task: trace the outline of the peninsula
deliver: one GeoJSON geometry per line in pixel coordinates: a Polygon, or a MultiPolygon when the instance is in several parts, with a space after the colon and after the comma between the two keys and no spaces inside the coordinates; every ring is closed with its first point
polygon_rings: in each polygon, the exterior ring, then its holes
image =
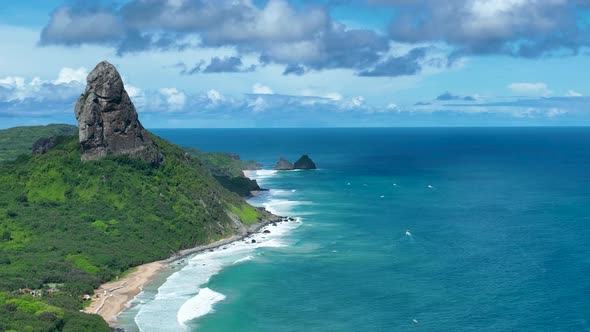
{"type": "MultiPolygon", "coordinates": [[[[26,154],[0,164],[0,254],[0,325],[6,329],[23,330],[34,328],[43,330],[110,331],[103,318],[111,319],[163,263],[144,264],[163,260],[191,248],[204,248],[211,243],[234,240],[255,231],[268,222],[279,222],[279,218],[262,209],[250,206],[237,194],[222,186],[211,171],[200,158],[148,132],[142,125],[115,67],[106,62],[100,62],[88,76],[87,85],[75,107],[78,129],[78,134],[57,136],[39,143],[35,154],[26,154]],[[127,276],[134,280],[122,285],[130,290],[118,300],[101,298],[91,294],[102,284],[109,281],[124,282],[123,273],[136,266],[142,266],[127,276]],[[98,312],[103,317],[79,312],[86,298],[94,303],[85,312],[98,312]],[[96,303],[103,306],[97,311],[96,303]]],[[[236,181],[232,187],[247,193],[253,187],[253,183],[236,181]],[[249,187],[240,188],[241,183],[249,187]]]]}

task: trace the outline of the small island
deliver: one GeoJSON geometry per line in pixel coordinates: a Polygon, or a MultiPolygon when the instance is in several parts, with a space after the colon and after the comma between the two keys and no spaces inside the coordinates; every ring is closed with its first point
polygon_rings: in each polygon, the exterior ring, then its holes
{"type": "Polygon", "coordinates": [[[317,169],[315,164],[308,155],[302,155],[294,164],[290,162],[283,157],[281,157],[274,167],[275,170],[306,170],[317,169]]]}
{"type": "Polygon", "coordinates": [[[303,170],[315,169],[317,168],[315,164],[308,155],[304,155],[296,161],[294,165],[294,169],[305,169],[303,170]]]}
{"type": "Polygon", "coordinates": [[[294,165],[283,157],[281,157],[274,167],[275,170],[292,170],[294,169],[294,165]]]}

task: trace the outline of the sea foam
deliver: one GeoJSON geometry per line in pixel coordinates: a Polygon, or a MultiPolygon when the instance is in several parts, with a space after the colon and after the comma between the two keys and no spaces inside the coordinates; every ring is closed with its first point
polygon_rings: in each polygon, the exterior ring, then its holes
{"type": "MultiPolygon", "coordinates": [[[[261,229],[259,233],[254,234],[243,241],[237,241],[213,250],[199,253],[185,260],[184,266],[179,264],[180,270],[170,275],[158,289],[157,294],[150,299],[142,298],[136,298],[135,302],[140,308],[134,320],[141,331],[172,331],[187,330],[190,322],[214,311],[214,304],[225,299],[225,295],[214,291],[206,286],[211,277],[217,274],[225,267],[233,265],[256,262],[253,258],[253,252],[259,248],[279,248],[289,245],[284,236],[301,224],[301,218],[296,218],[292,221],[279,223],[275,226],[268,225],[261,229]],[[267,229],[271,233],[262,233],[267,229]]],[[[256,205],[263,206],[272,213],[285,216],[292,216],[294,207],[303,204],[312,204],[309,202],[288,200],[293,193],[287,190],[272,190],[250,202],[256,205]]],[[[248,176],[257,180],[273,176],[277,171],[258,170],[248,172],[248,176]]]]}
{"type": "Polygon", "coordinates": [[[189,321],[205,315],[213,311],[213,305],[216,303],[225,299],[225,295],[214,291],[208,288],[203,288],[199,290],[198,294],[186,301],[177,312],[177,322],[182,325],[189,321]]]}

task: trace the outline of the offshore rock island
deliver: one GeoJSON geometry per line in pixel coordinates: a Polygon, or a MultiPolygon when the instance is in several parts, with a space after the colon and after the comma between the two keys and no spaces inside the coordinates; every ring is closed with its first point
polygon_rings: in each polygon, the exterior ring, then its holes
{"type": "Polygon", "coordinates": [[[276,164],[274,168],[276,170],[309,170],[317,168],[315,164],[308,155],[302,155],[294,164],[290,162],[283,157],[280,157],[279,161],[276,164]]]}
{"type": "Polygon", "coordinates": [[[294,165],[294,169],[315,169],[317,168],[315,164],[308,155],[303,155],[301,158],[296,161],[294,165]]]}

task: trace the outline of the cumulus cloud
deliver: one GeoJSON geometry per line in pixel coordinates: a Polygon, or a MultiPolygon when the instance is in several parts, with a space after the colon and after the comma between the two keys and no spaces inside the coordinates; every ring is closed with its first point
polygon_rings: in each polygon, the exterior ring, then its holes
{"type": "Polygon", "coordinates": [[[252,67],[245,69],[241,68],[243,67],[242,60],[238,57],[232,56],[230,57],[226,57],[222,58],[218,57],[213,57],[210,63],[203,71],[203,73],[212,73],[235,72],[239,72],[252,71],[256,67],[252,67]]]}
{"type": "Polygon", "coordinates": [[[507,86],[511,90],[516,93],[529,94],[536,94],[547,95],[551,92],[546,84],[539,82],[535,83],[527,82],[520,82],[518,83],[512,83],[507,86]]]}
{"type": "Polygon", "coordinates": [[[365,98],[362,96],[356,96],[346,100],[345,100],[341,103],[340,103],[339,107],[344,110],[354,110],[363,109],[365,106],[365,98]]]}
{"type": "Polygon", "coordinates": [[[386,108],[389,111],[399,111],[400,109],[398,105],[394,103],[389,103],[386,108]]]}
{"type": "Polygon", "coordinates": [[[572,97],[582,97],[583,95],[582,93],[572,90],[568,90],[567,95],[567,96],[572,97]]]}
{"type": "Polygon", "coordinates": [[[263,85],[259,83],[257,83],[252,86],[252,93],[255,94],[272,94],[274,93],[272,89],[270,87],[263,85]]]}
{"type": "Polygon", "coordinates": [[[183,63],[179,63],[175,66],[181,68],[180,73],[182,74],[189,75],[201,73],[207,74],[216,73],[243,73],[255,71],[257,66],[253,64],[249,66],[244,65],[241,58],[237,56],[229,56],[221,57],[213,56],[207,66],[205,61],[203,59],[191,68],[187,67],[187,65],[183,63]]]}
{"type": "MultiPolygon", "coordinates": [[[[166,0],[132,0],[121,7],[94,8],[66,6],[56,9],[41,34],[41,45],[66,45],[99,44],[115,47],[118,54],[151,50],[185,49],[189,47],[233,47],[240,55],[258,53],[262,63],[273,63],[285,66],[284,74],[301,75],[312,70],[337,69],[350,69],[368,76],[396,76],[420,72],[421,67],[411,58],[422,57],[417,51],[404,57],[382,59],[390,48],[390,41],[385,34],[368,29],[351,29],[341,22],[331,19],[328,6],[297,6],[285,0],[271,0],[259,3],[248,0],[222,0],[218,1],[196,0],[170,1],[166,0]]],[[[183,71],[187,74],[202,72],[231,72],[252,70],[256,67],[241,68],[240,57],[216,58],[204,69],[199,65],[183,71]]]]}
{"type": "Polygon", "coordinates": [[[283,75],[288,75],[292,74],[300,76],[304,74],[306,71],[306,70],[302,65],[294,64],[288,64],[283,72],[283,75]]]}
{"type": "Polygon", "coordinates": [[[217,105],[219,103],[224,101],[226,99],[225,98],[219,91],[212,89],[208,91],[206,95],[209,100],[213,105],[217,105]]]}
{"type": "Polygon", "coordinates": [[[186,103],[186,97],[185,93],[175,88],[160,88],[158,92],[165,98],[168,108],[172,111],[182,111],[186,103]]]}
{"type": "Polygon", "coordinates": [[[55,44],[72,45],[79,45],[85,43],[115,44],[121,38],[124,28],[120,18],[114,10],[106,8],[93,9],[85,8],[73,8],[69,6],[64,6],[55,10],[51,15],[49,23],[44,27],[41,33],[40,42],[43,45],[55,44]]]}
{"type": "Polygon", "coordinates": [[[255,112],[259,112],[263,111],[269,107],[268,103],[263,97],[259,96],[253,100],[249,101],[247,105],[250,108],[255,112]]]}
{"type": "Polygon", "coordinates": [[[374,68],[364,70],[359,73],[360,76],[389,76],[391,77],[409,75],[413,75],[419,72],[422,68],[420,61],[426,57],[428,48],[420,47],[412,50],[405,55],[397,57],[390,57],[381,62],[376,64],[374,68]]]}
{"type": "Polygon", "coordinates": [[[457,47],[457,54],[506,54],[514,56],[533,57],[563,51],[576,54],[581,47],[589,46],[588,25],[578,24],[577,7],[583,5],[585,1],[551,0],[464,0],[448,1],[443,4],[437,0],[406,1],[392,0],[393,1],[382,0],[377,2],[395,7],[397,14],[389,29],[390,35],[393,40],[412,43],[429,42],[444,42],[457,47]]]}
{"type": "Polygon", "coordinates": [[[463,100],[466,101],[474,101],[478,100],[479,96],[465,96],[455,95],[449,92],[446,92],[436,97],[436,100],[441,101],[463,100]]]}
{"type": "Polygon", "coordinates": [[[580,13],[580,8],[589,9],[586,0],[458,0],[442,2],[437,0],[367,0],[373,5],[390,6],[395,13],[387,32],[364,28],[351,28],[330,16],[331,6],[338,2],[301,2],[282,0],[257,1],[245,0],[130,0],[122,5],[98,6],[79,1],[55,9],[40,36],[40,44],[75,46],[85,44],[98,44],[114,47],[119,55],[150,50],[182,50],[195,47],[217,48],[226,47],[235,50],[237,56],[211,59],[210,64],[199,63],[192,67],[182,69],[184,74],[252,71],[258,67],[241,65],[243,55],[258,55],[262,64],[274,63],[284,66],[283,75],[303,75],[309,72],[330,69],[348,69],[361,76],[373,77],[380,76],[395,77],[420,73],[424,67],[451,65],[463,56],[471,54],[503,54],[522,57],[534,57],[549,55],[577,54],[582,48],[590,46],[590,27],[580,13]],[[434,52],[432,48],[423,46],[444,44],[445,54],[431,60],[428,55],[434,52]],[[408,53],[392,55],[395,45],[408,44],[414,47],[408,53]]]}
{"type": "Polygon", "coordinates": [[[77,69],[69,68],[65,67],[60,70],[58,77],[54,82],[56,84],[75,82],[85,83],[88,72],[85,67],[81,67],[77,69]]]}
{"type": "Polygon", "coordinates": [[[69,100],[76,97],[84,90],[84,86],[76,74],[77,70],[69,68],[65,68],[60,71],[57,80],[43,80],[37,77],[27,80],[23,77],[15,76],[11,76],[0,78],[0,101],[10,102],[15,101],[23,102],[27,100],[46,101],[60,101],[69,100]]]}

